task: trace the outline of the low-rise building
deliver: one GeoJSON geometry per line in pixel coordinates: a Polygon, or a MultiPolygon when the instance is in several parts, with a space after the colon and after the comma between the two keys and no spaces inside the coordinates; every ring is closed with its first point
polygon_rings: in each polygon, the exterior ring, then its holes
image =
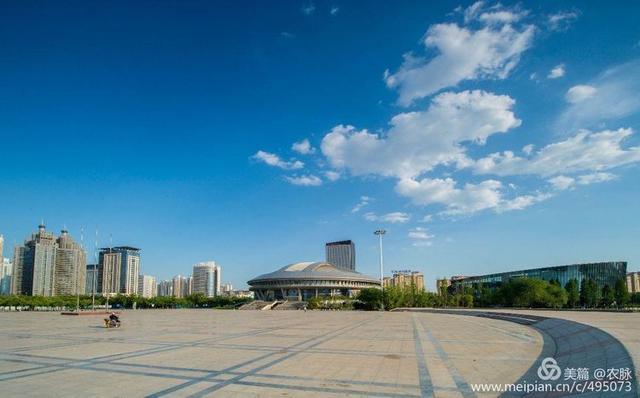
{"type": "Polygon", "coordinates": [[[392,271],[392,277],[386,277],[383,279],[385,287],[409,287],[413,286],[419,290],[424,290],[424,277],[422,273],[417,271],[405,270],[400,271],[392,271]]]}

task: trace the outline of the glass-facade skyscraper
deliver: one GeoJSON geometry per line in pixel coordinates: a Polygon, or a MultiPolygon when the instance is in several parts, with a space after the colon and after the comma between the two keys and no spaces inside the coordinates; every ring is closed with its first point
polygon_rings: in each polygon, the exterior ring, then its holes
{"type": "Polygon", "coordinates": [[[355,248],[353,241],[349,240],[339,241],[326,243],[325,247],[326,257],[326,262],[331,264],[338,268],[351,271],[355,271],[356,267],[355,248]]]}
{"type": "Polygon", "coordinates": [[[221,268],[213,261],[199,263],[193,266],[193,274],[192,276],[193,280],[192,293],[201,293],[208,297],[212,297],[220,295],[221,268]]]}

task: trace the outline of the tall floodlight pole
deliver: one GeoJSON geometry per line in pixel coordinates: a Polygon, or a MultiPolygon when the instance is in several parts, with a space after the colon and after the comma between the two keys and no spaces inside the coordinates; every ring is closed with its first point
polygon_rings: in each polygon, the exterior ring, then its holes
{"type": "MultiPolygon", "coordinates": [[[[79,271],[80,269],[78,259],[76,259],[76,293],[77,297],[76,308],[76,312],[79,313],[80,311],[79,304],[80,306],[80,298],[79,291],[80,287],[79,280],[79,271]]],[[[80,240],[81,242],[81,251],[84,252],[83,238],[84,232],[82,226],[81,228],[80,240]]],[[[85,258],[86,260],[86,256],[85,254],[85,258]]],[[[86,263],[84,266],[86,267],[86,263]]]]}
{"type": "MultiPolygon", "coordinates": [[[[378,236],[379,240],[379,252],[380,274],[380,280],[382,292],[384,293],[384,279],[383,256],[383,235],[387,232],[383,229],[379,229],[374,232],[374,234],[378,236]]],[[[384,300],[383,302],[382,300],[381,305],[382,310],[384,310],[384,300]]],[[[383,296],[383,301],[384,299],[384,294],[383,296]]]]}
{"type": "Polygon", "coordinates": [[[95,299],[97,279],[97,272],[98,266],[97,268],[98,260],[98,230],[97,227],[95,232],[94,253],[94,261],[92,277],[93,278],[92,285],[92,311],[96,312],[95,311],[95,299]]]}

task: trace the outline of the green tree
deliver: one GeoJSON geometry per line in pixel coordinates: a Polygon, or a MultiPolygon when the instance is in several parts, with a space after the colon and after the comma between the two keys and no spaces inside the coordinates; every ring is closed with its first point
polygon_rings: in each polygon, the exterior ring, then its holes
{"type": "Polygon", "coordinates": [[[372,288],[361,289],[356,299],[362,304],[363,309],[370,310],[376,310],[380,309],[383,302],[383,294],[381,289],[372,288]]]}
{"type": "Polygon", "coordinates": [[[578,280],[574,279],[569,280],[565,286],[565,289],[567,293],[567,299],[568,297],[567,303],[570,308],[575,308],[579,304],[580,300],[580,294],[578,286],[578,280]]]}
{"type": "Polygon", "coordinates": [[[602,307],[607,308],[611,306],[616,300],[616,298],[613,291],[609,286],[608,284],[602,288],[601,295],[601,303],[602,307]]]}
{"type": "Polygon", "coordinates": [[[621,278],[616,281],[614,288],[614,294],[616,305],[621,308],[627,305],[629,301],[629,294],[627,288],[626,280],[623,278],[621,278]]]}

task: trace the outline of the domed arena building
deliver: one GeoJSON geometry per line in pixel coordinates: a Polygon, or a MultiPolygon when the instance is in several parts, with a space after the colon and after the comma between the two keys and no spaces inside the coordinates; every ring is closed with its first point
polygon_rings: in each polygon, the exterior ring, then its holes
{"type": "Polygon", "coordinates": [[[328,296],[353,296],[360,290],[366,288],[379,288],[381,283],[378,279],[361,274],[357,272],[338,268],[328,262],[301,262],[288,265],[274,272],[261,275],[247,282],[253,292],[257,300],[275,300],[306,301],[313,297],[328,296]]]}

